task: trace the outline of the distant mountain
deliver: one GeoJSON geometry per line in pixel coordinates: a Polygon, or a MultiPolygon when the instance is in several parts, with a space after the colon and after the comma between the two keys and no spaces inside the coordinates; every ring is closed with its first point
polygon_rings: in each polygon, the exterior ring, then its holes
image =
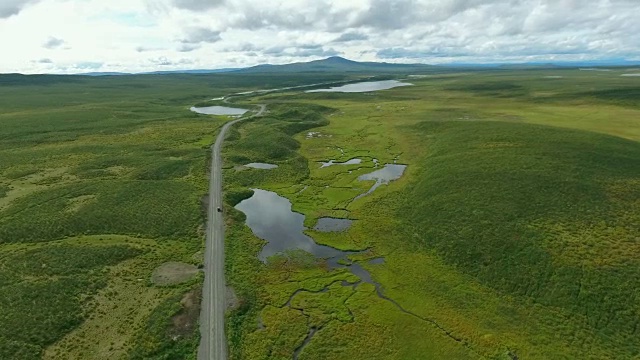
{"type": "Polygon", "coordinates": [[[636,67],[640,65],[640,61],[632,61],[611,59],[609,60],[561,61],[549,62],[534,62],[512,63],[451,63],[439,65],[443,67],[454,68],[485,69],[486,68],[515,70],[522,69],[555,69],[578,68],[584,67],[603,68],[617,68],[636,67]]]}
{"type": "Polygon", "coordinates": [[[266,64],[238,70],[233,73],[291,73],[314,72],[340,72],[363,73],[375,72],[380,73],[398,73],[434,69],[434,66],[421,64],[398,64],[379,62],[358,62],[335,56],[320,60],[280,65],[276,65],[266,64]]]}
{"type": "Polygon", "coordinates": [[[203,74],[220,73],[233,72],[241,69],[239,68],[225,68],[221,69],[206,69],[184,70],[160,71],[149,72],[139,73],[143,75],[152,74],[156,75],[169,74],[203,74]]]}
{"type": "Polygon", "coordinates": [[[150,72],[136,73],[110,72],[94,72],[75,74],[73,75],[94,76],[115,76],[138,75],[153,75],[176,74],[200,74],[223,73],[236,71],[241,69],[239,68],[225,68],[223,69],[206,69],[184,70],[157,71],[150,72]]]}
{"type": "Polygon", "coordinates": [[[592,68],[630,68],[640,66],[640,61],[632,61],[616,59],[606,60],[582,61],[531,62],[519,63],[469,63],[457,62],[437,65],[388,63],[382,62],[357,62],[337,56],[333,56],[325,59],[306,62],[301,62],[279,65],[266,64],[245,68],[202,69],[158,71],[138,73],[108,72],[96,72],[82,73],[73,75],[94,76],[154,75],[185,74],[216,74],[220,73],[235,74],[257,74],[262,73],[267,74],[290,73],[342,73],[365,74],[404,74],[434,72],[444,72],[466,70],[477,70],[560,69],[587,67],[592,68]]]}
{"type": "Polygon", "coordinates": [[[114,76],[133,75],[129,73],[117,72],[87,72],[89,73],[85,73],[75,74],[75,75],[94,76],[114,76]]]}

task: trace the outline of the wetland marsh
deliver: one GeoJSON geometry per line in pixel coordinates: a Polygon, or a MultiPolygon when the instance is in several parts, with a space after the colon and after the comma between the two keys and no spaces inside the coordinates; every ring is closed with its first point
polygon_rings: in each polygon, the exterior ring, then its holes
{"type": "Polygon", "coordinates": [[[0,120],[5,136],[0,141],[0,296],[5,313],[0,320],[0,358],[102,358],[193,358],[199,340],[193,306],[203,279],[196,268],[202,264],[202,199],[207,193],[208,152],[218,129],[229,118],[201,116],[188,110],[189,105],[239,92],[250,94],[233,100],[238,108],[267,104],[266,116],[234,125],[223,148],[226,237],[226,280],[238,297],[237,306],[228,312],[227,331],[231,359],[482,359],[614,358],[633,359],[640,349],[636,289],[640,288],[637,238],[640,209],[640,157],[639,94],[633,70],[603,72],[566,70],[510,70],[436,74],[410,79],[413,85],[368,92],[306,92],[295,86],[347,79],[343,76],[310,74],[262,76],[222,75],[173,77],[79,79],[30,77],[31,87],[4,82],[0,89],[0,120]],[[155,271],[178,264],[186,270],[180,284],[157,286],[151,280],[155,271]],[[277,93],[259,90],[288,88],[277,93]],[[250,164],[258,169],[237,170],[250,164]]]}
{"type": "Polygon", "coordinates": [[[631,315],[605,326],[599,319],[612,319],[612,303],[633,315],[640,309],[624,297],[633,287],[626,280],[640,278],[630,252],[588,250],[593,245],[602,250],[610,244],[631,250],[639,194],[628,186],[639,182],[640,132],[632,118],[638,115],[637,98],[618,89],[633,88],[633,83],[614,73],[604,80],[599,73],[576,70],[556,71],[551,82],[544,71],[505,72],[498,78],[491,74],[451,74],[412,79],[414,85],[376,93],[297,93],[265,94],[252,102],[270,102],[273,112],[264,122],[243,124],[225,150],[231,167],[236,158],[251,157],[247,143],[270,148],[257,138],[272,128],[273,139],[288,133],[296,142],[273,158],[288,164],[263,175],[227,173],[227,192],[249,187],[273,192],[296,219],[296,233],[318,246],[329,247],[325,258],[289,249],[258,259],[266,243],[255,236],[249,215],[231,213],[230,258],[244,263],[231,266],[230,277],[245,299],[254,299],[244,312],[231,314],[231,346],[235,358],[269,358],[267,351],[301,359],[368,359],[449,358],[453,359],[578,357],[592,356],[632,358],[638,345],[631,315]],[[604,260],[626,275],[622,279],[590,265],[604,260]],[[325,261],[337,248],[350,253],[335,266],[325,261]],[[569,290],[583,277],[588,277],[590,294],[569,290]],[[601,107],[618,115],[614,124],[603,114],[585,118],[601,107]],[[580,93],[575,83],[598,84],[591,93],[580,93]],[[620,214],[614,224],[597,220],[613,213],[620,214]],[[302,120],[294,133],[289,132],[289,121],[302,120]],[[552,88],[564,95],[549,98],[544,91],[552,88]],[[310,130],[302,124],[310,120],[322,124],[310,130]],[[583,255],[575,256],[562,250],[566,246],[583,255]],[[256,318],[265,327],[255,331],[256,318]],[[587,209],[598,209],[600,215],[588,214],[587,209]],[[603,325],[611,335],[600,334],[603,325]],[[589,234],[588,246],[581,234],[589,234]],[[289,112],[281,104],[296,108],[289,112]]]}

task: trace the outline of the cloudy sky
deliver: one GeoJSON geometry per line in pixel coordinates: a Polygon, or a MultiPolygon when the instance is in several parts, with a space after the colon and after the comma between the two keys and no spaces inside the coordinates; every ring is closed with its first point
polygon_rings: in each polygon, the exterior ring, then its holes
{"type": "Polygon", "coordinates": [[[622,59],[640,61],[640,0],[271,0],[267,1],[245,0],[0,0],[0,72],[45,73],[70,73],[100,71],[137,72],[159,70],[242,67],[263,63],[283,63],[311,60],[336,55],[356,60],[423,63],[561,61],[622,59]]]}

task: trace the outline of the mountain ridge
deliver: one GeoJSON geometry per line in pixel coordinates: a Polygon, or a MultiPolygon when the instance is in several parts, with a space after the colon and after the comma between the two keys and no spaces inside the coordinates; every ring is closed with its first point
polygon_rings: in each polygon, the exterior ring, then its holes
{"type": "Polygon", "coordinates": [[[227,74],[290,73],[316,73],[324,72],[364,74],[368,73],[395,74],[406,74],[417,71],[452,70],[459,70],[463,69],[472,70],[529,69],[561,69],[586,67],[599,68],[636,68],[640,65],[640,61],[612,60],[585,61],[506,63],[453,63],[433,65],[429,64],[411,63],[365,62],[360,62],[337,56],[332,56],[327,58],[303,62],[297,62],[285,64],[262,64],[244,68],[197,69],[179,70],[165,70],[135,73],[121,72],[93,72],[70,74],[32,74],[30,75],[92,76],[97,77],[106,76],[157,75],[184,74],[211,74],[222,73],[227,74]]]}
{"type": "Polygon", "coordinates": [[[299,62],[279,65],[267,64],[263,64],[238,70],[233,72],[240,73],[259,73],[264,72],[268,73],[315,72],[327,72],[329,71],[340,72],[400,72],[421,69],[432,69],[436,66],[424,64],[401,64],[381,62],[359,62],[336,56],[328,57],[328,58],[306,62],[299,62]]]}

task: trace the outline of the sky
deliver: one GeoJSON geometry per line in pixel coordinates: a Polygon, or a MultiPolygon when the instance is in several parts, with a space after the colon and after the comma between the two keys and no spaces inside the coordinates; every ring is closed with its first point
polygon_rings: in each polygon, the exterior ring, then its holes
{"type": "Polygon", "coordinates": [[[267,1],[245,0],[0,0],[0,73],[39,73],[138,72],[165,70],[236,68],[266,63],[279,64],[339,56],[359,61],[441,64],[452,63],[500,63],[620,60],[640,61],[640,0],[271,0],[267,1]]]}

